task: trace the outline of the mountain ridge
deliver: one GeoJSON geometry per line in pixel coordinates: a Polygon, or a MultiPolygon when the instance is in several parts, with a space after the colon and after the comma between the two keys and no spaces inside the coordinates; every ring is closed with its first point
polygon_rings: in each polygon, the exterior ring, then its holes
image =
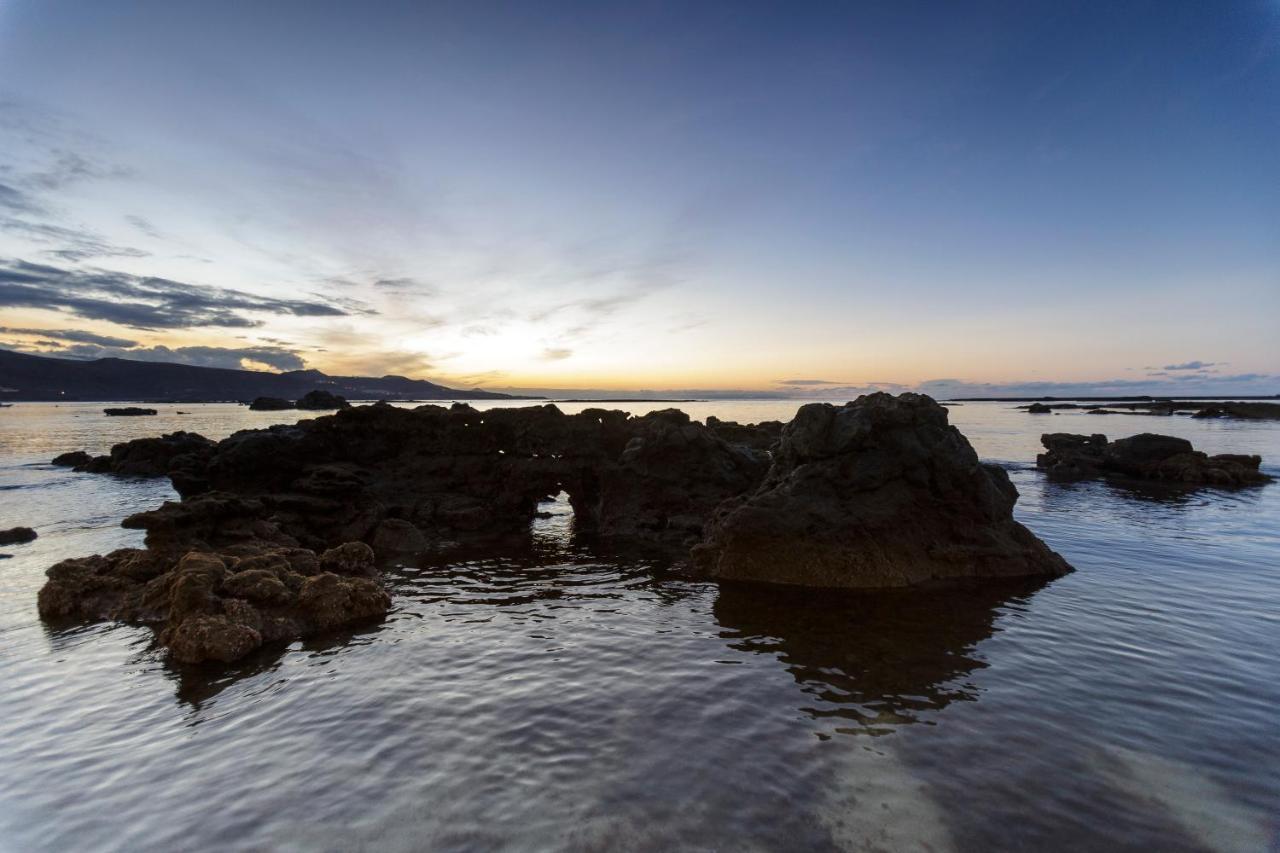
{"type": "Polygon", "coordinates": [[[473,389],[454,389],[425,380],[389,375],[381,377],[334,376],[312,369],[276,373],[230,368],[204,367],[167,362],[139,361],[115,357],[87,360],[57,358],[0,349],[0,401],[96,401],[201,402],[247,401],[262,395],[296,400],[309,391],[320,389],[352,399],[423,400],[462,399],[541,399],[473,389]]]}

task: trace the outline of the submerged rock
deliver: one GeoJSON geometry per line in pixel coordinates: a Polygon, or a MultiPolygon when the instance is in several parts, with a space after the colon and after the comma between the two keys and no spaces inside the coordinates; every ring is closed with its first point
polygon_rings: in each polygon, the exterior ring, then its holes
{"type": "Polygon", "coordinates": [[[121,408],[107,408],[103,410],[106,415],[111,416],[153,416],[158,414],[157,410],[150,408],[127,407],[121,408]]]}
{"type": "Polygon", "coordinates": [[[7,529],[0,530],[0,546],[18,544],[24,544],[33,541],[38,538],[38,534],[32,528],[19,526],[7,529]]]}
{"type": "Polygon", "coordinates": [[[824,404],[805,405],[783,431],[780,445],[764,482],[753,492],[721,504],[708,524],[705,540],[694,549],[694,560],[713,577],[821,587],[896,587],[968,578],[1063,575],[1071,567],[1011,516],[1018,493],[1002,469],[982,464],[964,436],[947,422],[947,410],[925,395],[875,393],[840,407],[824,404]]]}
{"type": "Polygon", "coordinates": [[[1037,456],[1037,467],[1056,476],[1076,478],[1104,477],[1157,482],[1190,487],[1208,486],[1235,487],[1264,484],[1273,479],[1258,470],[1262,459],[1256,455],[1224,454],[1210,456],[1194,449],[1190,442],[1182,438],[1146,433],[1110,442],[1103,434],[1084,435],[1061,433],[1042,434],[1041,442],[1047,451],[1037,456]]]}
{"type": "Polygon", "coordinates": [[[51,619],[115,620],[153,624],[159,628],[159,640],[179,661],[193,663],[209,660],[228,662],[244,657],[265,643],[301,638],[349,624],[382,618],[390,607],[390,598],[377,582],[373,551],[361,543],[351,543],[320,555],[304,549],[245,543],[235,553],[124,549],[107,554],[63,561],[48,569],[48,580],[37,597],[40,616],[51,619]]]}

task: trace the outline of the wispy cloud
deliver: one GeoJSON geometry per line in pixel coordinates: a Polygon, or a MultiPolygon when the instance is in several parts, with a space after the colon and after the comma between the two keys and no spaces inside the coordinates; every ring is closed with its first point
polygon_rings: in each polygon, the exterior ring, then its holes
{"type": "Polygon", "coordinates": [[[1193,360],[1178,364],[1163,365],[1162,369],[1166,371],[1191,371],[1206,370],[1217,365],[1213,362],[1205,362],[1197,360],[1193,360]]]}
{"type": "Polygon", "coordinates": [[[138,329],[171,329],[201,327],[251,328],[263,324],[255,315],[286,315],[304,317],[335,317],[351,315],[351,309],[325,301],[277,299],[257,296],[241,291],[99,269],[81,270],[55,267],[12,259],[0,261],[0,306],[31,308],[64,312],[88,319],[102,320],[138,329]]]}
{"type": "Polygon", "coordinates": [[[128,347],[80,343],[65,345],[57,341],[37,341],[35,347],[18,342],[10,342],[6,345],[13,350],[35,354],[85,360],[104,358],[121,358],[130,360],[173,363],[204,367],[239,369],[266,367],[280,372],[305,368],[306,361],[298,352],[275,346],[235,347],[191,346],[169,348],[163,345],[148,347],[128,347]]]}
{"type": "Polygon", "coordinates": [[[76,343],[90,344],[107,347],[128,348],[138,346],[138,342],[133,340],[94,333],[84,330],[0,327],[0,334],[35,336],[76,343]]]}

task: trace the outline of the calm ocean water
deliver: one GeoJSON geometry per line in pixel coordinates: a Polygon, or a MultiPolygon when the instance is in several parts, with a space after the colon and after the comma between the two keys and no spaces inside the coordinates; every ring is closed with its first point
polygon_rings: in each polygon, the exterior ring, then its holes
{"type": "MultiPolygon", "coordinates": [[[[1211,452],[1261,453],[1267,471],[1280,476],[1280,424],[1127,416],[1030,416],[1005,404],[965,404],[950,413],[984,458],[1006,464],[1022,495],[1017,515],[1078,569],[1063,580],[973,592],[866,594],[803,593],[690,581],[659,560],[621,553],[576,537],[566,504],[503,553],[460,553],[387,569],[395,610],[382,626],[273,650],[234,668],[181,668],[166,662],[149,629],[118,624],[51,631],[38,620],[34,602],[46,568],[59,559],[141,544],[140,534],[117,527],[122,517],[174,496],[166,483],[77,474],[46,464],[57,453],[183,428],[214,437],[291,418],[232,405],[163,406],[158,418],[112,419],[96,405],[22,404],[0,411],[0,526],[33,525],[40,540],[8,549],[0,569],[0,849],[18,851],[117,850],[1011,850],[1276,851],[1280,817],[1280,487],[1177,496],[1136,493],[1099,483],[1052,484],[1030,469],[1042,431],[1176,434],[1211,452]]],[[[790,419],[796,402],[739,401],[680,405],[696,418],[790,419]]],[[[639,412],[661,405],[610,406],[639,412]]]]}

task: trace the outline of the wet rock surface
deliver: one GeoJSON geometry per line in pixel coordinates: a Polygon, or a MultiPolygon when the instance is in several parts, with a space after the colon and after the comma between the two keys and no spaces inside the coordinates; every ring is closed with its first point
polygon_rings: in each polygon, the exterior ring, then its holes
{"type": "Polygon", "coordinates": [[[377,582],[373,551],[362,543],[351,543],[319,555],[309,550],[291,547],[241,543],[239,547],[220,552],[155,549],[123,549],[107,554],[62,561],[48,570],[48,580],[38,595],[38,610],[45,619],[117,620],[155,625],[159,640],[177,660],[188,663],[208,661],[230,662],[244,657],[266,643],[302,638],[347,625],[381,619],[390,607],[390,598],[377,582]]]}
{"type": "MultiPolygon", "coordinates": [[[[52,465],[73,467],[75,471],[131,476],[149,477],[170,476],[176,483],[198,477],[216,444],[212,441],[194,432],[180,431],[159,436],[137,439],[113,445],[110,454],[94,457],[83,451],[75,451],[59,455],[51,461],[52,465]]],[[[183,483],[186,488],[200,488],[190,483],[183,483]]]]}
{"type": "Polygon", "coordinates": [[[38,538],[38,535],[33,528],[19,526],[7,529],[0,529],[0,546],[28,543],[38,538]]]}
{"type": "Polygon", "coordinates": [[[1055,476],[1074,478],[1104,477],[1161,483],[1187,487],[1213,486],[1229,488],[1265,484],[1272,479],[1258,470],[1262,459],[1257,455],[1224,454],[1210,456],[1194,449],[1189,441],[1175,437],[1146,433],[1110,442],[1104,434],[1085,435],[1051,432],[1040,437],[1046,452],[1037,456],[1037,467],[1055,476]]]}
{"type": "Polygon", "coordinates": [[[711,577],[822,587],[896,587],[975,578],[1062,575],[1071,570],[1067,563],[1011,516],[1018,493],[1002,469],[982,464],[964,436],[948,423],[946,409],[924,395],[876,393],[840,407],[824,404],[805,405],[784,431],[768,475],[756,490],[721,505],[708,525],[705,540],[694,549],[694,559],[711,577]]]}

